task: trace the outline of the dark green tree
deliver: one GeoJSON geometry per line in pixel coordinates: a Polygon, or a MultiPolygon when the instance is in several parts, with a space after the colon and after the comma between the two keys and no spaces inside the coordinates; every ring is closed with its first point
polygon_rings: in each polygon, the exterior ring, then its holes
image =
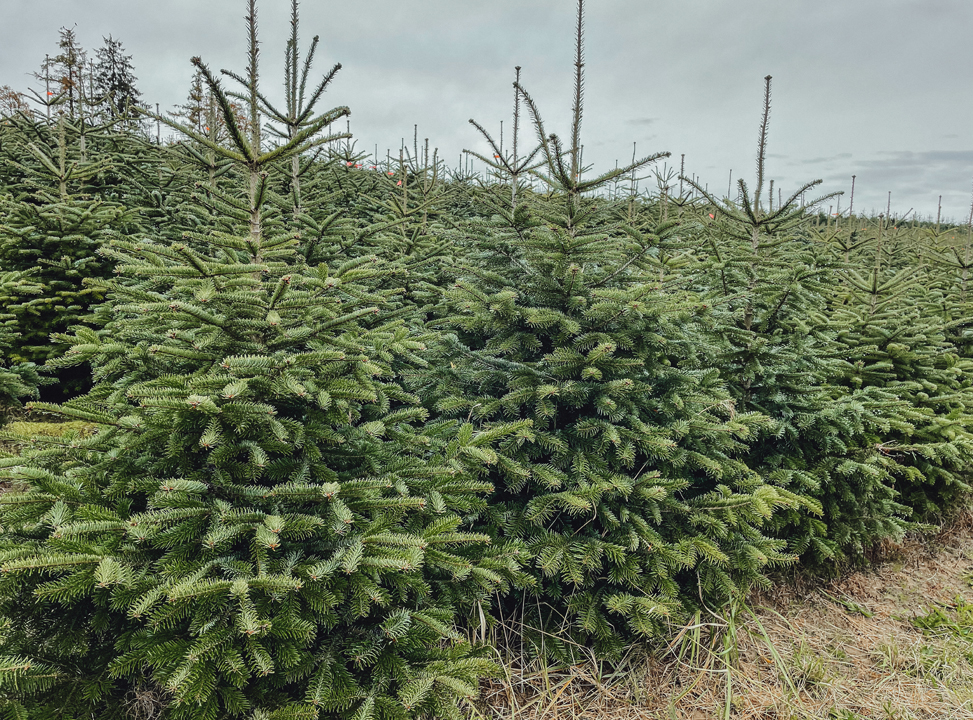
{"type": "MultiPolygon", "coordinates": [[[[40,718],[122,718],[132,702],[143,702],[173,719],[272,718],[461,718],[458,705],[477,694],[477,679],[493,665],[476,654],[455,627],[458,613],[477,618],[489,612],[492,594],[521,579],[514,559],[520,548],[462,528],[468,517],[484,510],[485,471],[501,457],[493,447],[499,440],[529,431],[522,421],[477,432],[470,424],[427,420],[427,412],[398,382],[403,369],[421,364],[422,341],[385,315],[388,299],[367,289],[384,267],[363,257],[332,267],[304,263],[296,237],[268,211],[264,184],[276,161],[312,148],[316,129],[300,133],[280,147],[263,151],[259,134],[231,133],[233,145],[221,146],[183,125],[179,131],[237,164],[249,212],[239,233],[206,227],[177,243],[116,239],[107,252],[119,262],[120,280],[107,282],[114,319],[102,332],[81,328],[67,338],[73,346],[56,365],[91,364],[97,384],[89,394],[60,405],[36,404],[33,409],[94,423],[100,430],[90,438],[55,443],[0,464],[16,491],[1,495],[0,612],[8,621],[0,641],[4,711],[40,718]]],[[[197,62],[229,128],[236,128],[230,100],[207,68],[197,62]]],[[[256,88],[256,16],[250,2],[250,88],[256,88]]]]}
{"type": "Polygon", "coordinates": [[[781,542],[766,537],[761,529],[777,507],[799,502],[790,494],[765,483],[739,459],[752,435],[766,420],[756,412],[735,412],[715,372],[686,371],[678,363],[695,353],[694,317],[706,309],[687,294],[669,294],[641,276],[637,263],[656,241],[621,224],[604,198],[586,196],[659,155],[587,180],[580,165],[582,5],[579,1],[574,112],[570,145],[547,133],[534,101],[519,87],[533,120],[542,149],[545,172],[536,171],[551,190],[549,198],[521,197],[514,210],[506,188],[481,194],[490,219],[468,227],[472,255],[447,293],[441,327],[455,333],[449,365],[441,367],[430,390],[438,411],[490,424],[531,419],[534,431],[528,438],[514,437],[503,446],[512,459],[498,461],[495,474],[501,492],[480,521],[489,533],[526,542],[536,583],[536,597],[514,597],[509,610],[520,613],[527,635],[540,628],[535,644],[556,655],[573,657],[573,642],[610,655],[632,640],[659,634],[670,616],[679,616],[692,602],[720,602],[759,582],[765,569],[791,560],[781,542]]]}
{"type": "MultiPolygon", "coordinates": [[[[11,314],[0,314],[0,351],[3,357],[3,362],[0,366],[0,423],[7,420],[10,410],[19,407],[23,399],[38,399],[38,388],[43,382],[34,363],[26,362],[18,362],[10,358],[11,347],[19,336],[16,318],[11,314]]],[[[30,293],[41,293],[41,287],[31,281],[30,272],[0,272],[0,305],[5,306],[12,298],[20,299],[30,293]]]]}
{"type": "MultiPolygon", "coordinates": [[[[99,252],[110,233],[129,230],[134,213],[115,200],[99,197],[105,175],[111,165],[110,157],[93,158],[90,151],[82,155],[79,128],[63,116],[52,126],[24,117],[12,120],[4,130],[2,151],[9,173],[8,194],[0,198],[0,265],[11,271],[32,271],[32,279],[43,291],[9,297],[4,310],[15,317],[20,333],[10,350],[12,360],[41,364],[60,355],[67,347],[51,340],[51,334],[61,333],[85,319],[103,299],[102,291],[85,284],[86,280],[110,277],[113,263],[99,252]]],[[[86,372],[63,371],[53,392],[62,398],[87,386],[86,372]]]]}
{"type": "Polygon", "coordinates": [[[764,102],[758,142],[756,183],[752,190],[742,178],[738,183],[740,203],[717,199],[692,178],[682,177],[708,204],[713,219],[703,220],[700,235],[708,243],[707,254],[695,270],[695,285],[708,288],[707,301],[714,306],[715,333],[721,340],[705,363],[721,370],[739,412],[763,412],[774,422],[770,430],[750,446],[749,463],[773,485],[803,498],[804,502],[779,514],[774,523],[795,552],[820,560],[847,552],[855,553],[882,539],[901,536],[909,527],[910,511],[897,500],[896,478],[904,469],[880,450],[881,438],[888,433],[896,413],[905,408],[893,395],[874,387],[851,393],[842,381],[844,362],[827,317],[828,298],[840,268],[825,244],[812,242],[807,233],[807,214],[799,199],[821,181],[809,182],[775,207],[772,193],[764,200],[766,151],[769,126],[771,76],[765,78],[764,102]]]}
{"type": "Polygon", "coordinates": [[[95,95],[94,102],[106,108],[109,117],[126,120],[131,123],[138,115],[138,110],[141,100],[141,93],[136,86],[136,79],[131,55],[126,55],[121,42],[110,35],[104,39],[104,45],[97,50],[95,63],[92,69],[95,95]]]}
{"type": "Polygon", "coordinates": [[[973,406],[973,383],[969,380],[973,365],[951,341],[950,330],[957,326],[952,320],[963,301],[962,279],[957,294],[953,295],[950,280],[943,281],[942,266],[920,267],[913,247],[900,248],[888,235],[892,230],[880,219],[876,237],[868,236],[833,294],[831,317],[847,363],[845,380],[851,388],[875,388],[890,393],[907,405],[899,409],[880,443],[880,452],[896,459],[904,470],[897,485],[903,503],[912,508],[920,520],[936,520],[950,511],[970,489],[968,480],[973,460],[973,436],[969,431],[973,406]]]}

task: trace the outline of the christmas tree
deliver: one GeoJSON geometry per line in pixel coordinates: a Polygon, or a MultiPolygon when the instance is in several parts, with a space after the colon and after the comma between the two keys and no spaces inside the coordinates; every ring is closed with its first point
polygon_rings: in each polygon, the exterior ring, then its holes
{"type": "MultiPolygon", "coordinates": [[[[54,125],[23,116],[11,119],[3,129],[2,151],[6,167],[8,193],[0,198],[0,266],[11,271],[30,271],[41,292],[30,291],[19,297],[9,297],[4,310],[15,317],[21,333],[10,349],[10,358],[17,362],[32,362],[40,365],[64,352],[66,346],[51,341],[51,335],[63,332],[85,319],[104,298],[101,291],[84,283],[88,279],[105,279],[112,274],[111,264],[99,252],[110,234],[133,229],[134,213],[110,197],[103,184],[112,160],[81,145],[79,127],[62,114],[54,125]]],[[[52,397],[67,397],[87,386],[86,374],[67,369],[60,373],[52,397]]]]}
{"type": "Polygon", "coordinates": [[[503,445],[511,460],[498,460],[494,474],[501,492],[480,521],[487,532],[527,543],[537,596],[513,596],[507,609],[521,616],[524,632],[544,651],[572,659],[579,644],[609,656],[633,639],[651,637],[693,602],[720,602],[759,582],[765,569],[790,560],[781,543],[765,536],[760,529],[776,508],[799,500],[766,484],[740,460],[748,440],[765,421],[758,413],[735,411],[715,372],[683,370],[678,364],[701,339],[690,332],[693,316],[707,310],[687,294],[667,293],[641,275],[637,263],[658,238],[627,228],[604,198],[586,196],[659,155],[587,180],[580,164],[583,4],[579,2],[574,108],[570,145],[547,133],[533,98],[518,88],[535,124],[545,168],[537,173],[551,189],[548,198],[515,195],[507,189],[482,193],[489,218],[468,228],[475,253],[447,292],[443,318],[434,324],[455,333],[450,366],[431,374],[427,391],[441,413],[477,419],[485,425],[530,419],[533,433],[512,438],[503,445]]]}
{"type": "Polygon", "coordinates": [[[827,319],[827,303],[839,266],[823,243],[814,243],[807,235],[807,214],[799,199],[821,181],[806,184],[774,207],[773,193],[764,201],[771,79],[767,75],[758,144],[756,184],[752,189],[742,179],[738,182],[740,203],[717,199],[691,178],[682,177],[707,201],[712,221],[702,221],[709,246],[703,261],[691,272],[700,286],[709,287],[708,300],[714,307],[715,333],[722,339],[707,361],[721,370],[739,412],[762,412],[774,421],[769,431],[750,446],[749,462],[775,486],[802,498],[802,503],[780,513],[774,521],[795,552],[806,555],[808,561],[827,559],[846,552],[857,552],[881,539],[900,537],[909,527],[909,510],[896,500],[896,477],[902,469],[876,446],[880,438],[889,431],[901,406],[894,396],[871,387],[851,393],[841,381],[844,369],[841,349],[834,344],[834,331],[827,319]]]}
{"type": "MultiPolygon", "coordinates": [[[[20,403],[25,399],[36,399],[38,395],[38,388],[47,378],[41,379],[35,363],[11,361],[10,356],[11,346],[19,335],[16,319],[12,314],[1,314],[0,319],[0,351],[3,357],[3,362],[0,366],[0,422],[7,420],[10,409],[20,407],[20,403]]],[[[30,274],[23,272],[0,272],[0,305],[6,305],[13,298],[20,298],[29,293],[41,293],[41,287],[31,281],[30,274]]]]}
{"type": "MultiPolygon", "coordinates": [[[[59,367],[90,363],[97,384],[89,394],[61,405],[35,404],[34,410],[95,423],[99,433],[4,461],[2,474],[16,489],[0,497],[3,537],[0,611],[8,621],[1,640],[5,711],[40,717],[122,717],[132,703],[192,720],[233,717],[314,718],[321,712],[349,718],[461,717],[457,705],[476,694],[476,679],[493,666],[475,653],[454,627],[456,614],[489,612],[490,595],[519,579],[515,558],[518,548],[463,529],[464,518],[484,509],[485,470],[498,459],[495,442],[527,428],[521,421],[478,433],[470,424],[426,420],[427,412],[399,384],[394,367],[418,363],[422,343],[383,315],[387,298],[366,288],[382,266],[359,258],[335,267],[304,263],[296,236],[265,213],[264,184],[274,162],[314,146],[314,132],[300,133],[283,145],[264,151],[257,123],[249,137],[233,131],[234,145],[224,148],[183,125],[179,130],[237,163],[250,213],[233,234],[221,229],[189,233],[184,243],[117,239],[109,250],[123,279],[106,283],[114,318],[103,333],[78,328],[59,367]]],[[[235,128],[232,107],[218,80],[197,60],[228,127],[235,128]]],[[[250,2],[250,84],[257,87],[255,6],[250,2]]]]}
{"type": "Polygon", "coordinates": [[[918,265],[914,245],[902,242],[885,219],[880,217],[875,237],[868,233],[835,289],[831,314],[847,362],[845,381],[852,388],[873,388],[890,394],[903,403],[879,446],[882,454],[895,459],[901,468],[897,485],[902,501],[913,509],[919,519],[931,520],[942,516],[970,491],[967,479],[973,458],[973,436],[968,431],[973,403],[973,390],[969,378],[973,365],[950,340],[951,319],[962,305],[962,280],[957,294],[949,293],[951,282],[938,263],[929,269],[918,265]]]}
{"type": "Polygon", "coordinates": [[[121,42],[110,35],[104,39],[104,44],[96,53],[96,61],[92,69],[93,75],[93,85],[96,96],[93,100],[98,104],[105,107],[109,117],[126,120],[131,123],[137,116],[142,93],[137,89],[131,55],[126,55],[121,42]]]}

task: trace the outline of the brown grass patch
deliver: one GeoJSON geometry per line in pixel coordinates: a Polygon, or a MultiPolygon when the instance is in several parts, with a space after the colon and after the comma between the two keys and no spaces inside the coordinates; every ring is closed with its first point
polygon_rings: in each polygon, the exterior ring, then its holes
{"type": "Polygon", "coordinates": [[[752,596],[746,606],[698,618],[684,628],[675,628],[670,646],[630,658],[611,669],[593,662],[580,666],[553,668],[515,662],[505,663],[505,679],[484,683],[482,699],[473,717],[515,720],[565,720],[585,717],[606,720],[709,720],[716,717],[738,720],[865,720],[973,720],[973,517],[964,513],[934,537],[914,538],[881,549],[882,562],[817,584],[807,579],[752,596]]]}

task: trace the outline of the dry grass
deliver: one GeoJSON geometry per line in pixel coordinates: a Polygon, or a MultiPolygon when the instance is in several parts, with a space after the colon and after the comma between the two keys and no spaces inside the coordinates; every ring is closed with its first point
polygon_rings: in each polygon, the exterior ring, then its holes
{"type": "Polygon", "coordinates": [[[806,720],[831,717],[835,720],[973,720],[973,589],[969,578],[973,567],[973,518],[963,515],[934,537],[883,547],[879,561],[868,569],[851,572],[836,580],[812,584],[808,580],[751,597],[746,605],[726,610],[721,615],[699,616],[685,628],[675,628],[673,643],[651,654],[629,658],[610,671],[596,664],[556,668],[507,662],[505,679],[484,684],[482,700],[473,717],[512,720],[564,720],[580,718],[611,720],[700,720],[718,718],[741,720],[806,720]]]}
{"type": "Polygon", "coordinates": [[[158,720],[162,718],[170,700],[170,694],[166,690],[151,682],[145,682],[129,691],[123,704],[124,715],[132,720],[158,720]]]}

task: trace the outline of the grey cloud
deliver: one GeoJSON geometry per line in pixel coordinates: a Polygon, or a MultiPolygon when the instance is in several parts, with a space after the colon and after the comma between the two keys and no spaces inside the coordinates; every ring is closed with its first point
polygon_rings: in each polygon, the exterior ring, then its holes
{"type": "Polygon", "coordinates": [[[852,157],[852,153],[841,153],[836,155],[823,157],[818,157],[807,159],[800,159],[793,162],[790,164],[797,165],[811,165],[826,164],[848,159],[852,157]]]}
{"type": "Polygon", "coordinates": [[[956,219],[965,217],[969,213],[971,176],[973,176],[973,150],[944,151],[940,150],[921,151],[887,150],[880,151],[871,157],[857,160],[845,173],[831,173],[826,178],[826,185],[849,185],[851,173],[856,175],[856,204],[860,209],[877,208],[884,213],[887,203],[888,194],[891,190],[893,212],[904,212],[913,206],[921,216],[934,216],[937,210],[939,196],[942,195],[944,217],[956,219]]]}
{"type": "MultiPolygon", "coordinates": [[[[968,0],[895,0],[856,0],[792,0],[786,4],[755,0],[689,0],[677,3],[650,3],[643,0],[604,0],[587,6],[585,142],[596,171],[631,156],[633,140],[641,152],[670,151],[676,168],[685,153],[687,173],[698,173],[712,187],[726,187],[728,172],[751,179],[764,75],[774,75],[769,171],[785,192],[806,182],[806,173],[828,171],[825,189],[846,189],[857,172],[856,205],[874,192],[876,203],[889,188],[906,201],[934,212],[940,191],[962,215],[973,165],[928,154],[934,138],[949,149],[969,135],[967,118],[973,113],[973,93],[957,92],[956,75],[941,69],[973,67],[973,46],[966,35],[973,24],[973,3],[968,0]],[[912,155],[880,155],[891,147],[912,155]]],[[[498,136],[500,121],[509,135],[514,65],[523,66],[523,81],[537,102],[549,132],[567,133],[571,106],[573,3],[563,0],[423,0],[360,0],[344,3],[303,0],[301,20],[302,46],[317,32],[322,37],[316,67],[321,74],[337,60],[344,65],[325,102],[352,107],[352,128],[364,150],[397,148],[402,137],[411,138],[414,123],[445,158],[457,158],[464,147],[486,151],[466,121],[472,116],[498,136]]],[[[76,24],[81,42],[91,50],[110,32],[132,53],[145,99],[169,109],[185,101],[192,70],[188,58],[199,54],[213,69],[245,66],[244,0],[1,0],[4,21],[0,33],[0,83],[23,89],[47,52],[56,52],[58,26],[76,24]]],[[[287,1],[258,0],[264,90],[279,101],[288,26],[287,1]]],[[[525,121],[523,142],[533,142],[534,132],[525,121]]]]}

